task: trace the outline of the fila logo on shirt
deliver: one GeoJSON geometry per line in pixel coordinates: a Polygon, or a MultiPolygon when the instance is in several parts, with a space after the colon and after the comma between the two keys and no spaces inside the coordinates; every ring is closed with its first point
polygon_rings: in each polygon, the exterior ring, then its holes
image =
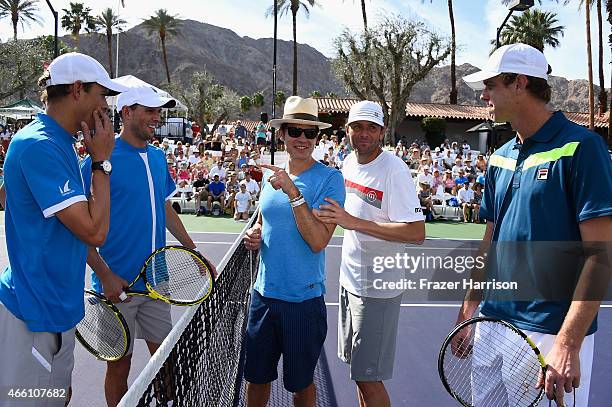
{"type": "Polygon", "coordinates": [[[60,192],[62,196],[65,196],[69,194],[75,192],[69,186],[69,184],[70,180],[67,180],[63,187],[59,187],[60,192]]]}
{"type": "Polygon", "coordinates": [[[548,176],[548,172],[549,172],[548,168],[542,168],[538,170],[537,179],[540,180],[547,180],[548,176]]]}

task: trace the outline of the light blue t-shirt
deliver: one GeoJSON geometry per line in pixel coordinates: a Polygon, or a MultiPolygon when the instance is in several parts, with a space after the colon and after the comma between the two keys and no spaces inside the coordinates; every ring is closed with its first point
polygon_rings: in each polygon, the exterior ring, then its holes
{"type": "MultiPolygon", "coordinates": [[[[137,278],[139,271],[150,254],[166,244],[166,227],[165,202],[176,193],[176,186],[167,169],[166,158],[162,150],[151,145],[144,148],[135,148],[118,137],[111,158],[113,168],[110,178],[111,207],[109,231],[104,245],[99,248],[99,253],[112,271],[130,283],[137,278]]],[[[91,158],[87,157],[80,167],[87,186],[91,176],[91,158]]],[[[92,273],[92,288],[98,292],[103,291],[99,278],[92,273]]],[[[132,289],[145,290],[144,283],[139,281],[132,289]]]]}
{"type": "MultiPolygon", "coordinates": [[[[260,198],[260,206],[263,222],[259,272],[254,287],[262,296],[292,302],[300,302],[323,295],[325,291],[325,250],[315,254],[299,232],[287,195],[281,190],[276,190],[265,181],[271,174],[268,170],[264,175],[264,181],[260,198]]],[[[293,182],[301,192],[310,208],[316,208],[327,203],[324,199],[329,196],[343,206],[345,199],[344,181],[340,172],[316,161],[310,168],[293,178],[293,182]]]]}
{"type": "Polygon", "coordinates": [[[56,213],[78,202],[86,201],[85,190],[74,146],[75,139],[47,114],[39,114],[34,121],[20,131],[12,140],[4,165],[6,196],[5,226],[9,265],[0,276],[0,302],[18,318],[25,322],[29,330],[36,332],[64,332],[74,327],[84,316],[83,292],[86,263],[86,245],[58,220],[56,213]]]}

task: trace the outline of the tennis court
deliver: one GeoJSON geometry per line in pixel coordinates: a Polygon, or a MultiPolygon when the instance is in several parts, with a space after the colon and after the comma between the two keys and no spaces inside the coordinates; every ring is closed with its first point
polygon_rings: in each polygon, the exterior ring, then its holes
{"type": "MultiPolygon", "coordinates": [[[[457,404],[444,391],[437,374],[437,358],[440,344],[452,326],[457,314],[457,304],[411,304],[406,302],[401,307],[394,378],[386,383],[393,406],[452,406],[457,404]]],[[[328,313],[328,333],[320,363],[316,373],[320,406],[355,406],[357,402],[354,384],[348,379],[348,368],[336,357],[338,297],[338,271],[340,263],[342,236],[334,236],[326,250],[327,288],[326,300],[328,313]]],[[[71,405],[95,407],[104,406],[103,383],[105,364],[95,359],[77,343],[75,353],[75,366],[73,374],[73,399],[71,405]]],[[[612,308],[604,308],[600,313],[600,327],[595,346],[594,373],[591,386],[591,407],[608,407],[612,398],[612,389],[609,385],[609,375],[612,369],[612,348],[603,342],[612,336],[612,308]]],[[[237,233],[191,232],[192,237],[201,250],[215,263],[219,262],[231,246],[236,237],[237,233]]],[[[148,361],[148,356],[143,341],[136,341],[129,383],[133,383],[148,361]]],[[[282,382],[276,381],[270,405],[283,406],[291,405],[290,395],[282,390],[282,382]]],[[[460,226],[449,223],[448,227],[438,225],[432,229],[428,227],[428,235],[443,233],[455,237],[462,233],[460,226]]],[[[2,232],[0,260],[3,268],[7,261],[4,236],[2,232]]],[[[176,324],[184,310],[173,306],[173,319],[176,324]]]]}

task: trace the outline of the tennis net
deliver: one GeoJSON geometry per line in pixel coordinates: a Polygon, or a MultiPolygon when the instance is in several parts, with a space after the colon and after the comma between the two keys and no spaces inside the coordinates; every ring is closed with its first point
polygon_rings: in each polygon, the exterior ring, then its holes
{"type": "Polygon", "coordinates": [[[242,240],[251,220],[247,225],[217,267],[219,273],[214,290],[208,299],[200,305],[189,308],[184,314],[118,405],[123,407],[140,406],[236,406],[239,400],[242,381],[243,340],[247,317],[247,309],[250,291],[257,267],[257,253],[246,249],[242,240]]]}

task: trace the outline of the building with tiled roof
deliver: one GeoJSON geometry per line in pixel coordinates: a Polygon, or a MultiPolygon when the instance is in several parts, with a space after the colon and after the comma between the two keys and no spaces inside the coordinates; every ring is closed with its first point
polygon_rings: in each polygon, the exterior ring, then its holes
{"type": "MultiPolygon", "coordinates": [[[[420,103],[408,102],[406,108],[406,117],[397,130],[398,135],[407,141],[420,140],[424,138],[423,132],[420,127],[421,120],[426,117],[435,117],[445,119],[447,123],[446,136],[452,141],[460,142],[465,139],[473,148],[484,149],[486,145],[504,140],[509,134],[499,140],[490,140],[489,131],[466,133],[466,131],[484,121],[491,120],[487,107],[483,106],[442,104],[430,103],[420,103]]],[[[341,98],[319,97],[317,101],[319,109],[319,115],[321,119],[332,124],[335,129],[345,124],[351,106],[360,99],[348,98],[341,98]]],[[[609,112],[605,114],[595,116],[595,130],[603,136],[607,133],[609,112]]],[[[568,119],[582,126],[588,126],[588,113],[580,112],[563,112],[568,119]]]]}

